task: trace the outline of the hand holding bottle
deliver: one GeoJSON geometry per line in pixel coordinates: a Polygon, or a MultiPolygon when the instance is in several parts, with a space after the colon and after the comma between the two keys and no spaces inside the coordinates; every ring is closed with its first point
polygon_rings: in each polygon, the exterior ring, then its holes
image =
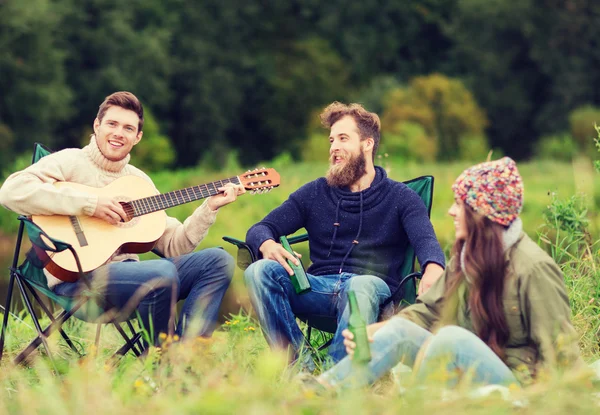
{"type": "MultiPolygon", "coordinates": [[[[342,333],[344,339],[343,343],[346,349],[346,351],[349,356],[353,356],[356,345],[354,341],[354,335],[350,330],[346,329],[342,333]]],[[[367,334],[369,342],[373,342],[373,337],[376,331],[385,325],[385,322],[381,322],[377,323],[371,324],[367,326],[367,334]]]]}

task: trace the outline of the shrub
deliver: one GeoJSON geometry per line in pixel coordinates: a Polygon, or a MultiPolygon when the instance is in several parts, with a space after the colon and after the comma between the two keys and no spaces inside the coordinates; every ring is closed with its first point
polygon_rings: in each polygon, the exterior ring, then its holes
{"type": "Polygon", "coordinates": [[[541,137],[536,144],[534,150],[536,157],[544,159],[549,159],[565,161],[571,161],[578,151],[578,145],[570,134],[566,133],[541,137]]]}
{"type": "Polygon", "coordinates": [[[176,154],[173,146],[169,138],[161,134],[159,126],[157,122],[149,110],[146,110],[144,116],[144,126],[142,142],[135,146],[132,152],[132,164],[145,171],[157,171],[169,168],[173,164],[176,154]]]}
{"type": "Polygon", "coordinates": [[[486,137],[482,135],[470,135],[459,138],[459,156],[460,160],[475,162],[482,162],[486,160],[490,149],[486,137]]]}
{"type": "Polygon", "coordinates": [[[597,136],[596,135],[595,125],[600,123],[600,108],[589,105],[577,108],[569,114],[569,121],[571,132],[571,134],[576,142],[580,151],[587,153],[593,150],[592,144],[592,138],[597,136]]]}
{"type": "Polygon", "coordinates": [[[401,122],[408,121],[422,125],[427,135],[436,139],[440,159],[449,160],[460,158],[460,145],[461,137],[485,137],[484,130],[488,123],[485,113],[478,105],[471,93],[459,79],[452,79],[440,74],[434,74],[427,76],[420,76],[411,80],[407,88],[399,88],[389,93],[385,100],[385,109],[382,119],[382,126],[399,126],[401,122]]]}
{"type": "Polygon", "coordinates": [[[430,162],[436,160],[437,150],[437,142],[430,136],[428,136],[422,125],[412,122],[402,122],[390,130],[393,131],[382,136],[380,154],[386,153],[394,159],[398,158],[402,160],[413,160],[421,162],[430,162]]]}
{"type": "Polygon", "coordinates": [[[330,145],[328,139],[328,133],[321,128],[321,133],[316,132],[312,133],[309,137],[305,142],[302,148],[302,160],[310,162],[322,162],[327,160],[329,153],[329,149],[330,145]]]}

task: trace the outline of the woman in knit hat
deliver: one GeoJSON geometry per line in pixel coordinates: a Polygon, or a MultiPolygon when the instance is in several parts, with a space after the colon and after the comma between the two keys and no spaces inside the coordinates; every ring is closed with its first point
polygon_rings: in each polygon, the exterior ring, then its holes
{"type": "MultiPolygon", "coordinates": [[[[417,380],[422,381],[442,370],[449,385],[455,385],[466,373],[473,384],[525,385],[529,383],[543,371],[553,370],[580,362],[575,333],[570,321],[571,312],[562,274],[556,263],[523,232],[520,217],[523,201],[523,183],[513,159],[506,157],[497,161],[482,163],[465,170],[454,183],[455,202],[448,212],[454,219],[456,235],[450,263],[442,276],[415,304],[404,309],[392,319],[368,326],[372,358],[363,377],[352,382],[371,383],[400,362],[411,367],[417,380]]],[[[349,356],[316,379],[325,387],[338,387],[353,376],[351,357],[355,345],[352,334],[345,331],[345,343],[349,356]]]]}

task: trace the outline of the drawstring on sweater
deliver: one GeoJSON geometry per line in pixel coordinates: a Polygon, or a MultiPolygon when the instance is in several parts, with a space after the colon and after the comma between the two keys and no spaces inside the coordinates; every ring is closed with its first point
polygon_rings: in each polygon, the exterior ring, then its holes
{"type": "MultiPolygon", "coordinates": [[[[359,225],[358,230],[354,240],[353,240],[351,245],[344,257],[340,265],[339,273],[341,274],[343,269],[344,264],[346,260],[349,256],[354,248],[359,242],[359,238],[362,230],[363,218],[363,194],[364,193],[360,192],[360,202],[359,225]]],[[[339,225],[338,218],[338,214],[342,198],[340,198],[336,212],[336,221],[334,224],[334,233],[330,249],[330,254],[332,246],[333,248],[333,244],[339,225]]]]}
{"type": "MultiPolygon", "coordinates": [[[[328,258],[330,257],[335,240],[336,239],[337,231],[340,225],[339,220],[339,214],[341,203],[343,199],[344,198],[340,197],[337,204],[336,211],[336,216],[335,221],[333,225],[334,226],[334,230],[329,250],[327,257],[328,258]]],[[[362,216],[361,219],[362,221],[362,216]]]]}

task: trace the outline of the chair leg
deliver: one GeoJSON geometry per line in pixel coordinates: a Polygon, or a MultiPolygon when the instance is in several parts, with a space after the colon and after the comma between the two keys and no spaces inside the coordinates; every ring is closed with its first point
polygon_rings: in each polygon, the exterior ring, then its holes
{"type": "Polygon", "coordinates": [[[118,322],[113,322],[114,325],[117,330],[122,336],[126,342],[126,346],[125,344],[120,350],[126,347],[125,352],[131,349],[136,356],[136,357],[140,357],[141,353],[136,350],[135,346],[135,341],[139,340],[139,335],[138,335],[133,338],[137,337],[137,340],[133,341],[135,340],[130,339],[128,335],[126,334],[118,322]]]}
{"type": "Polygon", "coordinates": [[[10,313],[10,309],[13,289],[15,276],[12,271],[10,274],[10,278],[7,297],[5,304],[5,308],[3,317],[3,321],[1,329],[0,338],[0,362],[1,362],[3,354],[5,339],[5,333],[7,328],[8,322],[8,317],[10,313]]]}
{"type": "MultiPolygon", "coordinates": [[[[137,334],[130,320],[127,320],[126,323],[129,328],[130,331],[133,339],[137,334]]],[[[138,339],[138,341],[134,343],[137,345],[140,354],[143,353],[144,349],[145,349],[143,345],[141,340],[141,336],[139,336],[138,339]]]]}
{"type": "Polygon", "coordinates": [[[71,317],[83,304],[85,301],[84,299],[77,304],[69,311],[64,310],[56,317],[55,321],[49,324],[41,333],[41,335],[38,335],[14,360],[14,364],[17,365],[23,362],[33,351],[39,347],[40,343],[44,342],[43,339],[48,337],[57,327],[61,327],[63,323],[71,317]]]}
{"type": "MultiPolygon", "coordinates": [[[[39,296],[35,290],[35,289],[31,287],[27,282],[24,286],[27,286],[30,292],[33,296],[42,309],[54,324],[55,320],[54,313],[51,311],[49,309],[39,296]]],[[[70,338],[64,331],[61,327],[57,327],[61,335],[70,348],[81,357],[82,355],[77,349],[73,343],[70,338]]]]}
{"type": "Polygon", "coordinates": [[[100,338],[102,324],[98,323],[97,325],[95,343],[95,348],[97,354],[99,350],[100,338]]]}
{"type": "Polygon", "coordinates": [[[46,340],[46,336],[44,336],[44,332],[41,327],[38,319],[34,309],[27,293],[24,285],[20,278],[17,277],[16,279],[24,301],[27,309],[31,316],[35,327],[38,333],[38,337],[43,345],[45,349],[50,360],[54,363],[50,349],[46,340]]]}
{"type": "MultiPolygon", "coordinates": [[[[132,349],[129,344],[130,343],[126,343],[126,344],[116,351],[113,357],[126,355],[125,354],[130,350],[132,350],[136,356],[136,357],[140,357],[141,356],[134,347],[132,349]]],[[[138,333],[131,339],[131,343],[136,343],[140,341],[142,333],[138,333]]]]}

